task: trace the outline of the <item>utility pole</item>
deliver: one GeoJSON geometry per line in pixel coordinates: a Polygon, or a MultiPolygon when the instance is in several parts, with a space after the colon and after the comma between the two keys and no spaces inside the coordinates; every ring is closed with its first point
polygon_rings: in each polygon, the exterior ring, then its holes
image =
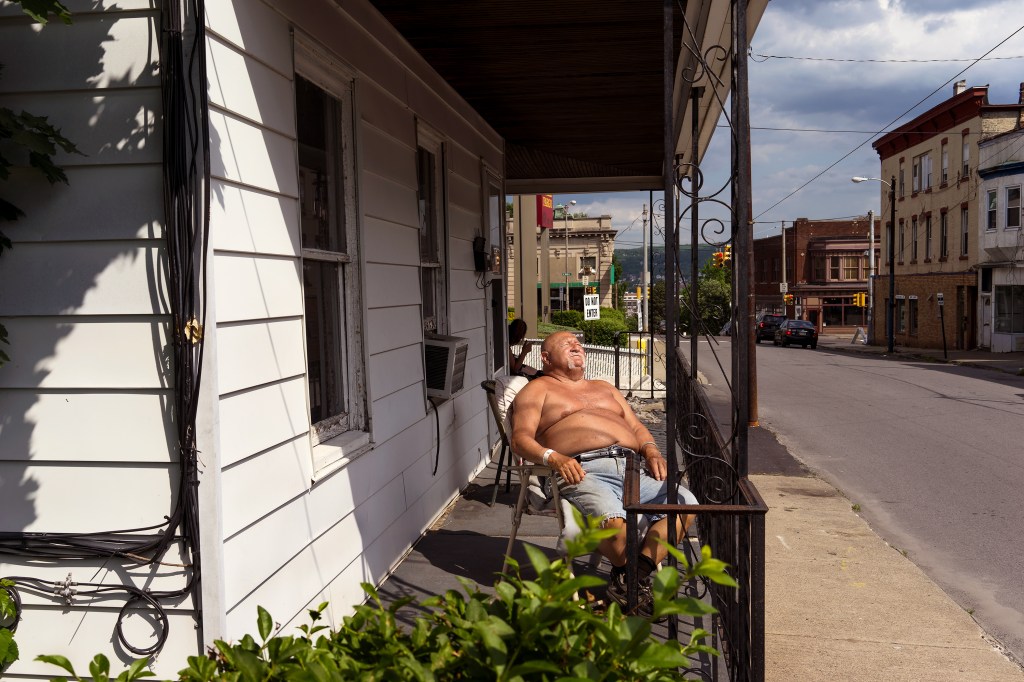
{"type": "Polygon", "coordinates": [[[874,217],[873,210],[869,210],[868,214],[869,228],[868,271],[868,292],[867,325],[867,337],[866,342],[869,344],[873,343],[874,338],[873,329],[874,290],[875,266],[874,237],[874,217]]]}
{"type": "MultiPolygon", "coordinates": [[[[642,213],[642,218],[643,226],[642,230],[643,238],[643,245],[642,249],[643,255],[642,278],[642,328],[640,331],[648,332],[650,328],[649,321],[649,291],[648,254],[647,207],[644,203],[642,213]]],[[[653,222],[653,206],[651,218],[653,222]]]]}
{"type": "Polygon", "coordinates": [[[783,295],[784,310],[788,315],[788,310],[786,310],[785,296],[788,292],[788,285],[786,261],[785,221],[781,221],[781,264],[782,270],[781,275],[781,279],[783,286],[780,287],[780,291],[783,295]]]}

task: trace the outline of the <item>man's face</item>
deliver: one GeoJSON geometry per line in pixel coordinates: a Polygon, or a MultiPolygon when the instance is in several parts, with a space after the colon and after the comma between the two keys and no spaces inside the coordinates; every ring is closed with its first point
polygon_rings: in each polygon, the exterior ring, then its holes
{"type": "Polygon", "coordinates": [[[583,370],[585,365],[585,351],[576,336],[565,332],[553,339],[548,354],[548,361],[553,368],[559,368],[567,370],[583,370]]]}

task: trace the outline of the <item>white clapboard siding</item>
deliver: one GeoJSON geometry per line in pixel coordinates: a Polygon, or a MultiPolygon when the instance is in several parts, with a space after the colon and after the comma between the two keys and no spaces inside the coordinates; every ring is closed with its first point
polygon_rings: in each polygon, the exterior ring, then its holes
{"type": "Polygon", "coordinates": [[[313,477],[309,438],[305,434],[253,456],[246,461],[225,469],[222,476],[223,522],[225,535],[230,536],[252,522],[260,519],[290,501],[308,492],[313,477]]]}
{"type": "Polygon", "coordinates": [[[0,517],[0,532],[92,532],[143,527],[160,523],[170,511],[177,486],[176,466],[148,466],[119,464],[115,467],[85,464],[46,465],[17,462],[0,462],[0,480],[3,486],[5,514],[0,517]]]}
{"type": "MultiPolygon", "coordinates": [[[[221,466],[229,466],[254,454],[293,440],[298,436],[307,434],[309,429],[309,416],[305,407],[306,393],[306,383],[303,377],[299,376],[267,384],[223,397],[220,402],[221,466]]],[[[308,443],[304,446],[308,456],[308,443]]]]}
{"type": "Polygon", "coordinates": [[[106,393],[90,391],[58,391],[48,392],[21,389],[17,390],[0,390],[0,414],[8,415],[8,420],[4,423],[0,440],[0,460],[46,462],[84,462],[167,463],[177,458],[169,444],[173,442],[173,424],[170,412],[170,390],[130,391],[106,393]],[[22,420],[13,415],[25,415],[22,420]]]}
{"type": "MultiPolygon", "coordinates": [[[[59,606],[26,608],[16,636],[21,648],[21,658],[4,676],[5,680],[51,678],[66,674],[58,667],[34,660],[36,653],[58,653],[72,661],[78,674],[88,676],[88,664],[97,653],[103,652],[110,659],[112,671],[116,673],[126,668],[138,657],[112,645],[116,639],[115,628],[123,599],[119,595],[110,597],[107,608],[76,609],[72,615],[59,606]],[[39,651],[28,643],[45,642],[55,648],[39,651]]],[[[188,656],[197,654],[199,648],[195,616],[187,610],[171,609],[167,611],[169,629],[167,641],[152,668],[156,675],[155,679],[170,680],[178,678],[177,672],[184,667],[188,656]]],[[[143,610],[124,620],[125,636],[133,646],[144,648],[155,644],[157,636],[153,628],[154,619],[143,610]]]]}
{"type": "Polygon", "coordinates": [[[401,390],[375,399],[372,405],[373,414],[377,416],[374,425],[374,438],[380,440],[386,440],[426,416],[424,393],[422,386],[418,383],[401,390]]]}
{"type": "Polygon", "coordinates": [[[418,267],[387,265],[368,263],[365,269],[366,292],[364,292],[367,307],[371,308],[417,304],[421,302],[420,293],[420,275],[418,267]]]}
{"type": "Polygon", "coordinates": [[[161,144],[160,131],[157,121],[161,105],[159,87],[145,88],[136,88],[95,91],[57,92],[4,95],[4,105],[16,111],[46,112],[50,123],[59,128],[64,136],[74,142],[81,155],[58,151],[54,156],[54,163],[68,167],[134,163],[141,164],[158,163],[161,157],[161,144]]]}
{"type": "MultiPolygon", "coordinates": [[[[89,166],[64,169],[69,183],[51,185],[36,172],[14,169],[5,189],[27,216],[6,233],[15,244],[37,241],[124,240],[149,238],[164,239],[161,184],[162,172],[160,165],[154,163],[105,166],[89,166]]],[[[12,266],[13,260],[5,263],[5,268],[12,266]]]]}
{"type": "Polygon", "coordinates": [[[417,187],[415,160],[416,148],[400,138],[364,121],[361,127],[360,150],[363,170],[413,189],[417,187]]]}
{"type": "MultiPolygon", "coordinates": [[[[401,486],[401,467],[390,467],[389,479],[367,486],[366,481],[379,466],[363,456],[313,489],[307,495],[290,501],[273,514],[265,516],[227,539],[224,552],[227,570],[232,579],[228,581],[229,602],[240,599],[258,586],[260,578],[272,574],[291,558],[317,542],[343,519],[354,520],[353,512],[365,508],[365,503],[378,498],[391,507],[405,498],[402,490],[393,488],[397,481],[401,486]],[[272,544],[265,541],[268,537],[276,538],[272,544]]],[[[407,466],[415,459],[407,449],[390,457],[407,466]]],[[[360,548],[357,534],[344,543],[347,549],[358,555],[360,548]]],[[[418,454],[423,454],[423,442],[415,444],[418,454]]],[[[368,530],[364,523],[361,532],[368,530]]]]}
{"type": "MultiPolygon", "coordinates": [[[[128,11],[147,10],[152,8],[152,0],[67,0],[61,3],[68,8],[76,18],[92,13],[109,12],[115,10],[127,12],[128,11]]],[[[0,1],[0,17],[13,17],[21,19],[25,16],[20,6],[6,1],[0,1]]]]}
{"type": "Polygon", "coordinates": [[[373,355],[370,360],[369,370],[370,376],[374,377],[375,396],[382,397],[413,385],[419,385],[422,381],[424,357],[422,345],[418,343],[394,350],[373,355]]]}
{"type": "Polygon", "coordinates": [[[280,16],[270,4],[257,0],[226,0],[228,1],[207,3],[205,8],[208,31],[218,38],[230,43],[280,73],[287,74],[292,73],[292,38],[280,16]]]}
{"type": "Polygon", "coordinates": [[[480,326],[482,321],[482,317],[487,311],[486,305],[479,299],[478,300],[460,301],[453,301],[449,307],[450,329],[457,330],[460,335],[466,331],[480,326]]]}
{"type": "MultiPolygon", "coordinates": [[[[31,30],[22,22],[0,22],[0,62],[9,65],[4,71],[4,86],[6,90],[19,92],[65,90],[82,90],[145,85],[158,86],[159,75],[148,61],[139,56],[157,43],[158,10],[121,16],[113,23],[107,14],[76,14],[70,26],[54,20],[38,31],[31,30]],[[68,59],[66,48],[69,40],[91,45],[93,49],[74,59],[68,59]],[[31,54],[32,59],[6,59],[13,56],[31,54]]],[[[154,51],[152,61],[158,60],[154,51]]]]}
{"type": "Polygon", "coordinates": [[[162,366],[166,361],[168,323],[149,317],[123,317],[105,316],[77,318],[43,317],[5,319],[4,323],[9,333],[11,363],[7,363],[0,374],[0,388],[89,389],[162,388],[170,386],[172,379],[171,368],[162,366]]]}
{"type": "Polygon", "coordinates": [[[367,338],[375,340],[370,349],[372,353],[382,352],[400,347],[407,343],[409,339],[417,339],[422,333],[422,321],[420,315],[420,309],[418,304],[404,306],[384,307],[369,310],[367,314],[367,338]]]}
{"type": "Polygon", "coordinates": [[[397,224],[371,217],[364,219],[364,249],[366,261],[370,263],[382,263],[418,267],[420,263],[419,244],[419,230],[403,224],[397,224]]]}
{"type": "Polygon", "coordinates": [[[221,180],[212,180],[211,185],[210,240],[214,249],[221,251],[297,256],[299,252],[299,226],[297,200],[293,197],[287,197],[240,186],[221,180]]]}
{"type": "Polygon", "coordinates": [[[0,270],[0,291],[20,291],[19,296],[4,296],[0,303],[0,315],[141,315],[166,312],[166,303],[161,294],[166,290],[164,242],[155,240],[130,241],[70,242],[54,243],[32,242],[17,246],[17,258],[10,258],[0,270]],[[38,281],[43,266],[46,272],[47,286],[23,286],[28,282],[38,281]]]}
{"type": "MultiPolygon", "coordinates": [[[[417,145],[415,120],[404,107],[396,106],[394,96],[383,89],[380,85],[368,80],[358,80],[356,89],[359,105],[359,113],[362,120],[361,130],[371,127],[380,133],[395,139],[397,143],[415,151],[417,145]]],[[[415,177],[415,168],[413,168],[413,177],[415,177]]]]}
{"type": "Polygon", "coordinates": [[[294,139],[255,125],[250,122],[213,109],[210,114],[211,145],[221,152],[211,155],[211,172],[213,176],[249,186],[294,197],[298,197],[298,180],[293,163],[281,163],[285,160],[295,158],[294,139]]]}
{"type": "Polygon", "coordinates": [[[216,279],[216,315],[219,323],[277,317],[301,316],[303,292],[299,260],[291,257],[254,257],[248,254],[218,254],[215,258],[214,270],[216,279]]]}
{"type": "Polygon", "coordinates": [[[480,179],[478,170],[476,177],[469,179],[461,176],[455,172],[449,172],[448,176],[449,180],[448,191],[450,205],[469,212],[475,215],[479,216],[481,209],[480,179]]]}
{"type": "Polygon", "coordinates": [[[274,70],[234,47],[212,36],[207,43],[209,85],[208,89],[211,105],[226,110],[289,137],[295,137],[294,105],[291,79],[288,75],[274,70]]]}
{"type": "MultiPolygon", "coordinates": [[[[360,174],[361,207],[366,216],[418,229],[419,223],[417,208],[416,188],[367,172],[360,174]]],[[[412,163],[415,157],[410,157],[412,163]]]]}
{"type": "MultiPolygon", "coordinates": [[[[316,543],[305,547],[265,580],[255,583],[252,590],[243,596],[235,594],[229,587],[229,601],[238,603],[228,614],[229,624],[237,623],[231,627],[244,627],[246,614],[254,613],[258,604],[285,619],[291,619],[310,598],[319,593],[354,561],[358,561],[364,547],[382,534],[393,522],[394,500],[401,497],[402,480],[396,479],[376,495],[368,499],[351,514],[344,517],[318,537],[316,543]]],[[[229,547],[225,547],[225,562],[230,568],[229,547]]],[[[259,552],[259,548],[252,548],[252,552],[259,552]]]]}
{"type": "Polygon", "coordinates": [[[301,318],[271,321],[244,323],[223,326],[218,329],[218,384],[222,393],[229,393],[254,386],[297,376],[305,373],[304,332],[301,318]]]}
{"type": "Polygon", "coordinates": [[[449,233],[452,238],[471,242],[474,236],[480,236],[481,220],[481,214],[479,209],[471,210],[458,206],[453,206],[450,211],[449,233]]]}

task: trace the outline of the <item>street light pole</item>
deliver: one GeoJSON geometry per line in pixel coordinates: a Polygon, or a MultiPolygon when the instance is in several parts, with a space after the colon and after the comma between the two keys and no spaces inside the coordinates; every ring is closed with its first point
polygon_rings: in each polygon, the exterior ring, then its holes
{"type": "Polygon", "coordinates": [[[563,211],[563,225],[565,241],[564,267],[565,287],[565,298],[563,302],[563,310],[569,310],[569,283],[570,279],[569,260],[569,237],[567,224],[569,207],[577,204],[576,200],[571,200],[566,204],[562,204],[561,207],[563,211]]]}
{"type": "Polygon", "coordinates": [[[890,183],[880,178],[856,177],[851,178],[851,182],[858,183],[870,180],[874,180],[888,186],[890,202],[890,222],[888,231],[889,302],[886,308],[887,353],[893,354],[895,350],[894,337],[895,329],[894,325],[895,307],[895,250],[894,245],[896,218],[896,178],[892,175],[890,183]]]}

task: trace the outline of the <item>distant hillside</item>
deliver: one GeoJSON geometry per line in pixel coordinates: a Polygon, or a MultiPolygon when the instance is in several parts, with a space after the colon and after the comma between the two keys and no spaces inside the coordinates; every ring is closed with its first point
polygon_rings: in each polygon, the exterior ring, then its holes
{"type": "MultiPolygon", "coordinates": [[[[616,248],[615,253],[622,267],[622,274],[616,276],[616,280],[638,283],[642,280],[640,276],[643,265],[643,248],[621,249],[616,248]]],[[[664,280],[664,246],[655,246],[653,260],[654,281],[664,280]]],[[[689,274],[691,249],[689,245],[684,245],[679,247],[679,266],[683,273],[684,279],[688,279],[689,274]]],[[[702,267],[716,249],[714,246],[703,244],[698,247],[698,268],[702,267]]]]}

